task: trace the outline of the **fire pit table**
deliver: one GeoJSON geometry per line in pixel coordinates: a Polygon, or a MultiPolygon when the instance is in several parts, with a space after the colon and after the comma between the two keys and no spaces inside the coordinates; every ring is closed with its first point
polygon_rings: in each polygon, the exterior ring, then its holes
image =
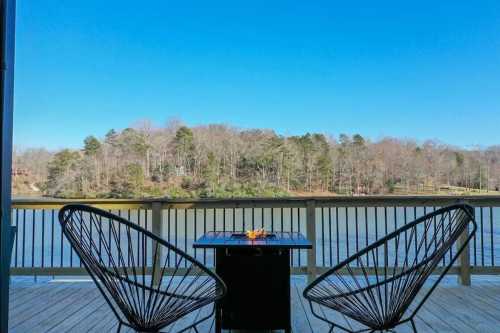
{"type": "Polygon", "coordinates": [[[208,232],[193,244],[194,248],[215,249],[216,255],[215,259],[216,273],[221,277],[228,287],[228,292],[225,298],[216,304],[216,333],[220,333],[222,329],[250,329],[254,330],[265,329],[270,330],[283,329],[287,332],[291,332],[290,272],[290,250],[295,249],[312,249],[312,245],[302,234],[293,232],[274,232],[261,238],[251,239],[244,234],[229,232],[216,232],[208,232]]]}

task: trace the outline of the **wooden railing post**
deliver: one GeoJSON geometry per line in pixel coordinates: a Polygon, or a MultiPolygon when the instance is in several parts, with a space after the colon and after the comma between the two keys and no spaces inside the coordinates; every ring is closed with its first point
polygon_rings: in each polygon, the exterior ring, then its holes
{"type": "MultiPolygon", "coordinates": [[[[462,285],[467,286],[471,286],[471,277],[470,254],[470,247],[468,243],[460,255],[458,259],[459,267],[458,282],[462,285]]],[[[464,232],[460,236],[457,242],[457,249],[460,249],[467,241],[469,234],[468,225],[464,232]]]]}
{"type": "Polygon", "coordinates": [[[308,200],[306,206],[306,224],[307,236],[308,240],[313,244],[313,248],[307,252],[307,271],[308,283],[311,283],[316,277],[317,264],[316,259],[316,206],[314,200],[308,200]]]}
{"type": "MultiPolygon", "coordinates": [[[[159,237],[163,237],[162,208],[162,202],[152,202],[152,233],[159,237]]],[[[161,270],[162,247],[154,241],[152,247],[152,263],[154,267],[153,271],[154,273],[153,280],[153,284],[157,285],[160,280],[161,270]]]]}

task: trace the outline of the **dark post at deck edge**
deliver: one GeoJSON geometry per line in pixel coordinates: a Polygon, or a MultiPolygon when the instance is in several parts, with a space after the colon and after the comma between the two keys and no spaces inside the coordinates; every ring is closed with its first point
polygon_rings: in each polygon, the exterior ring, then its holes
{"type": "Polygon", "coordinates": [[[12,133],[13,111],[14,68],[15,28],[15,0],[0,0],[0,23],[1,29],[0,33],[1,43],[0,61],[1,71],[0,101],[1,105],[0,112],[0,153],[1,157],[0,178],[0,286],[0,332],[8,332],[9,306],[9,270],[14,230],[11,226],[11,179],[12,157],[12,133]]]}
{"type": "MultiPolygon", "coordinates": [[[[307,237],[311,244],[315,250],[316,245],[316,206],[314,200],[308,200],[306,206],[306,217],[307,215],[306,222],[307,237]]],[[[314,250],[308,250],[307,253],[307,270],[308,282],[311,283],[316,277],[316,251],[314,250]]]]}

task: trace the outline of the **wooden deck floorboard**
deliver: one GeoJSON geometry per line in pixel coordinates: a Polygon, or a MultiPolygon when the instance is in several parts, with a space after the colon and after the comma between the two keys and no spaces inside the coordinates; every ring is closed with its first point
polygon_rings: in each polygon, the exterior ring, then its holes
{"type": "MultiPolygon", "coordinates": [[[[89,281],[78,281],[39,279],[13,277],[10,294],[10,332],[19,333],[108,332],[114,332],[117,327],[113,314],[93,283],[89,281]]],[[[424,333],[452,332],[491,333],[500,332],[500,277],[474,278],[472,287],[463,287],[451,282],[446,282],[438,288],[418,314],[416,321],[419,332],[424,333]]],[[[302,297],[302,291],[306,284],[306,278],[295,276],[292,279],[292,324],[294,333],[315,333],[328,332],[328,326],[312,315],[309,305],[302,297]]],[[[210,314],[211,308],[207,307],[198,311],[166,330],[174,332],[204,315],[210,314]]],[[[199,333],[210,333],[214,331],[213,319],[209,319],[199,327],[199,333]]],[[[341,323],[349,325],[342,315],[325,313],[341,323]]],[[[410,327],[399,327],[396,331],[402,333],[411,332],[410,327]]],[[[123,328],[122,332],[132,332],[123,328]]]]}

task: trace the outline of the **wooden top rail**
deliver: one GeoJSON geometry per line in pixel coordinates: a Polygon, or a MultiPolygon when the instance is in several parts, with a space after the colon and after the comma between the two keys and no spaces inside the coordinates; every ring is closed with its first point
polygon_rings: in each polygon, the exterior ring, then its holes
{"type": "Polygon", "coordinates": [[[12,199],[12,208],[27,209],[57,209],[69,203],[76,203],[87,204],[108,209],[151,209],[153,202],[161,203],[163,208],[181,209],[198,208],[270,208],[307,207],[308,202],[313,202],[315,207],[399,207],[444,206],[460,202],[465,202],[478,207],[500,207],[500,196],[496,195],[452,196],[402,196],[387,195],[383,196],[342,196],[320,197],[297,197],[275,198],[252,198],[230,199],[177,199],[159,198],[137,199],[61,199],[47,198],[25,199],[12,199]]]}

